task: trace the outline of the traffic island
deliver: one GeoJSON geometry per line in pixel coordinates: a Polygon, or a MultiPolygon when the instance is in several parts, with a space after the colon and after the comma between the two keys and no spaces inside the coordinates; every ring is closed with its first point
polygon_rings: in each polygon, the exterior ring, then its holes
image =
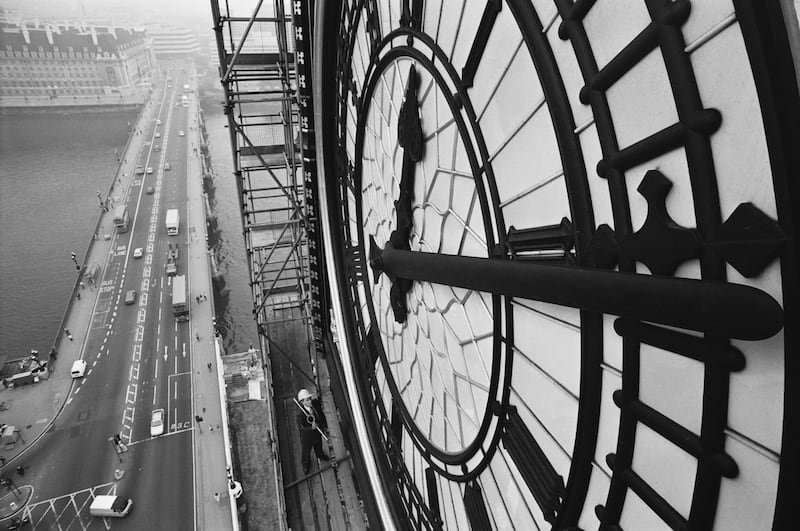
{"type": "Polygon", "coordinates": [[[24,512],[33,495],[33,487],[29,485],[18,486],[11,477],[0,477],[0,489],[2,489],[2,497],[0,497],[0,528],[6,529],[15,524],[20,524],[25,520],[26,516],[24,512]]]}

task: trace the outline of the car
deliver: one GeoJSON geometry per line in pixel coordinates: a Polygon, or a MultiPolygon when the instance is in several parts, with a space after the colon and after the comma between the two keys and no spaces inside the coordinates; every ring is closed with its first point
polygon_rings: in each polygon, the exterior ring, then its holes
{"type": "Polygon", "coordinates": [[[159,119],[156,120],[156,125],[161,125],[162,123],[163,122],[159,119]]]}
{"type": "Polygon", "coordinates": [[[83,359],[79,359],[74,361],[71,370],[71,375],[73,379],[82,378],[85,374],[87,366],[87,362],[83,359]]]}
{"type": "Polygon", "coordinates": [[[179,136],[182,137],[184,136],[184,131],[182,130],[179,131],[179,136]]]}
{"type": "Polygon", "coordinates": [[[162,135],[158,132],[155,133],[155,138],[160,138],[161,136],[162,135]]]}
{"type": "Polygon", "coordinates": [[[169,163],[165,163],[164,168],[165,171],[169,171],[171,168],[170,169],[170,165],[169,163]]]}
{"type": "Polygon", "coordinates": [[[137,248],[134,250],[133,257],[136,258],[141,258],[143,255],[143,249],[141,248],[137,248]]]}
{"type": "Polygon", "coordinates": [[[161,147],[160,145],[156,145],[154,148],[154,151],[159,152],[161,151],[161,147]]]}
{"type": "Polygon", "coordinates": [[[155,190],[154,191],[154,187],[150,186],[149,185],[146,189],[146,193],[149,195],[153,195],[155,190]]]}
{"type": "Polygon", "coordinates": [[[151,437],[156,437],[162,435],[164,432],[164,409],[156,409],[152,411],[151,418],[150,429],[151,437]]]}
{"type": "Polygon", "coordinates": [[[142,175],[144,174],[144,170],[143,166],[137,166],[135,171],[136,175],[142,175]]]}
{"type": "Polygon", "coordinates": [[[136,300],[137,294],[136,290],[128,290],[125,295],[125,296],[124,300],[126,305],[134,304],[136,300]]]}
{"type": "Polygon", "coordinates": [[[151,167],[147,167],[146,173],[148,174],[152,174],[153,172],[153,168],[151,167]]]}

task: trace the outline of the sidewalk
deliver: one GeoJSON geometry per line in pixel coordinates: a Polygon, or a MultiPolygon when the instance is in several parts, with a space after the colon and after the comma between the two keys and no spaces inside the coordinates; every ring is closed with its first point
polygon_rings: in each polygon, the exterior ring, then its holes
{"type": "Polygon", "coordinates": [[[227,414],[220,341],[214,334],[214,308],[211,266],[208,254],[206,216],[199,148],[200,136],[198,125],[198,104],[195,91],[188,109],[188,129],[185,137],[187,153],[187,212],[189,288],[191,337],[193,341],[192,358],[193,415],[196,421],[193,436],[195,478],[196,529],[218,530],[239,529],[236,501],[231,492],[227,469],[232,471],[227,414]],[[205,295],[198,303],[197,295],[205,295]]]}
{"type": "MultiPolygon", "coordinates": [[[[0,446],[0,462],[5,461],[0,471],[1,475],[8,475],[16,460],[25,453],[52,425],[64,406],[71,392],[73,384],[70,372],[73,362],[81,357],[92,318],[99,288],[76,275],[75,287],[54,343],[55,355],[50,355],[46,377],[37,383],[14,389],[6,389],[0,386],[0,399],[7,408],[0,413],[0,422],[14,426],[19,430],[16,444],[8,448],[4,445],[0,446]]],[[[133,132],[124,151],[121,155],[117,173],[109,189],[103,194],[103,198],[116,197],[123,201],[133,181],[136,159],[147,137],[142,133],[136,134],[137,129],[143,131],[152,121],[160,92],[155,92],[151,101],[141,109],[138,119],[132,127],[133,132]]],[[[83,270],[95,263],[99,266],[98,282],[102,279],[102,273],[110,257],[115,239],[111,209],[100,213],[96,230],[81,263],[83,270]]],[[[39,352],[41,361],[48,360],[48,352],[39,352]]]]}

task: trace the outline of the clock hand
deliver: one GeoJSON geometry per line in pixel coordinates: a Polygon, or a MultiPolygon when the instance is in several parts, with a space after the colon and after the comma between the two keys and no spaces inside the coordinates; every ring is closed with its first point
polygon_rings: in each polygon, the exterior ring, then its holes
{"type": "MultiPolygon", "coordinates": [[[[412,64],[409,70],[404,102],[399,112],[398,119],[398,144],[404,148],[399,195],[395,202],[396,216],[396,229],[390,234],[390,240],[394,248],[409,250],[409,243],[412,226],[412,208],[415,168],[416,163],[422,159],[424,148],[421,125],[419,115],[419,105],[416,92],[417,82],[416,67],[412,64]]],[[[404,322],[407,314],[406,295],[414,285],[410,280],[398,279],[392,283],[392,307],[396,320],[404,322]]]]}
{"type": "Polygon", "coordinates": [[[759,340],[771,337],[783,328],[783,312],[778,302],[762,291],[748,286],[720,282],[714,283],[690,279],[644,275],[585,268],[546,266],[519,261],[424,253],[394,248],[390,241],[382,251],[371,236],[369,262],[377,278],[382,271],[392,280],[423,281],[556,304],[584,310],[609,314],[727,337],[748,340],[759,340]]]}

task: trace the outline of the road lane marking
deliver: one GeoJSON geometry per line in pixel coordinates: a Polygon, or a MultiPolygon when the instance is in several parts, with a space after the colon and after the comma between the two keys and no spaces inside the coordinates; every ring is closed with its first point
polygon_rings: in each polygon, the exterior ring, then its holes
{"type": "Polygon", "coordinates": [[[177,373],[178,367],[178,359],[176,355],[174,362],[175,360],[175,364],[174,373],[177,373]]]}

